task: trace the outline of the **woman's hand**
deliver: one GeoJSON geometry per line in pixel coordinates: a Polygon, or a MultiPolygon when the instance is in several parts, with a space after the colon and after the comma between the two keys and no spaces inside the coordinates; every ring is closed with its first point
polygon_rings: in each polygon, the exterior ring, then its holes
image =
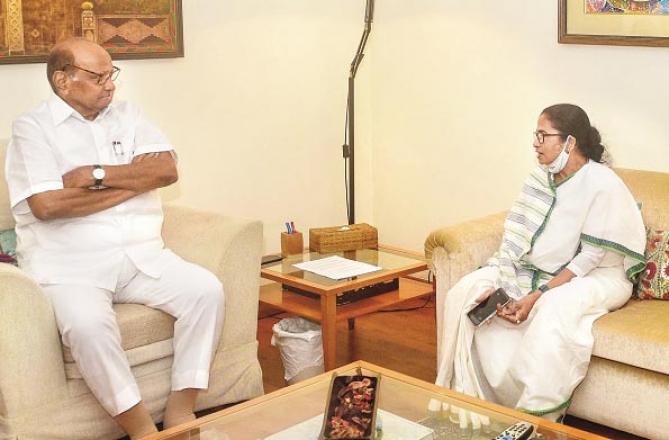
{"type": "Polygon", "coordinates": [[[537,301],[543,292],[535,291],[521,299],[516,301],[513,300],[505,306],[497,306],[497,315],[502,318],[514,324],[520,324],[527,319],[536,301],[537,301]]]}

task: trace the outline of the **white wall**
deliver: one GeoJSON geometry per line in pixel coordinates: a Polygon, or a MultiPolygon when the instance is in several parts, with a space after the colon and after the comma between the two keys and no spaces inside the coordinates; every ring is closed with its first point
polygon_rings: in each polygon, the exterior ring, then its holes
{"type": "MultiPolygon", "coordinates": [[[[357,219],[377,225],[382,242],[419,250],[429,232],[438,227],[508,208],[533,162],[531,136],[539,110],[558,101],[582,104],[609,144],[618,166],[669,171],[666,74],[669,70],[669,48],[557,45],[557,2],[547,1],[377,0],[375,21],[366,56],[357,79],[356,183],[357,219]]],[[[347,70],[362,31],[364,0],[184,0],[185,59],[121,61],[118,98],[134,100],[171,138],[179,150],[181,181],[164,194],[167,199],[228,214],[264,220],[266,252],[278,251],[278,237],[284,220],[290,218],[301,228],[345,223],[342,146],[347,70]]],[[[48,94],[43,65],[0,65],[0,138],[8,137],[11,120],[48,94]]]]}
{"type": "MultiPolygon", "coordinates": [[[[166,199],[231,215],[262,219],[265,225],[265,252],[273,252],[279,249],[279,234],[286,219],[294,220],[299,229],[306,231],[311,227],[346,223],[342,149],[348,67],[357,46],[365,8],[358,0],[317,1],[311,0],[184,0],[183,7],[186,58],[176,59],[116,61],[123,70],[117,82],[117,99],[133,100],[168,134],[178,150],[181,176],[178,184],[163,192],[166,199]]],[[[9,138],[11,121],[20,113],[31,108],[48,95],[44,64],[0,65],[0,138],[9,138]]],[[[363,67],[360,72],[362,84],[367,81],[363,67]]]]}
{"type": "Polygon", "coordinates": [[[419,1],[381,0],[377,3],[372,65],[372,85],[373,173],[363,179],[373,188],[364,190],[373,196],[363,202],[373,204],[373,221],[379,229],[381,241],[420,251],[428,233],[439,227],[508,208],[517,194],[523,179],[535,162],[530,140],[538,114],[546,106],[560,102],[573,102],[583,107],[600,130],[614,157],[616,166],[669,172],[669,126],[667,120],[669,48],[561,45],[557,44],[557,3],[545,0],[492,1],[423,0],[419,1]]]}

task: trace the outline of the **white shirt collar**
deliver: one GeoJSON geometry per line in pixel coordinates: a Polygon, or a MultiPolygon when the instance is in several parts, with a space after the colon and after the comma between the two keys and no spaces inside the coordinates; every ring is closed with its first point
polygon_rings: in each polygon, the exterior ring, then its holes
{"type": "Polygon", "coordinates": [[[70,106],[64,100],[54,93],[53,93],[48,101],[48,105],[53,119],[54,125],[58,125],[62,123],[74,113],[78,113],[70,106]]]}
{"type": "MultiPolygon", "coordinates": [[[[52,115],[53,121],[56,126],[60,124],[72,116],[86,122],[84,117],[60,97],[54,93],[52,93],[48,101],[48,106],[52,115]]],[[[110,104],[97,115],[96,120],[103,118],[112,108],[113,104],[110,104]]]]}

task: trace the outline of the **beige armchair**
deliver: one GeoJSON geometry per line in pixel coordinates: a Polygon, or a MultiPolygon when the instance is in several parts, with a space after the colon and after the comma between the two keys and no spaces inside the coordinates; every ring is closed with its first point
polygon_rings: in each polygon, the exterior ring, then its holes
{"type": "MultiPolygon", "coordinates": [[[[644,437],[656,439],[669,439],[669,420],[664,412],[669,404],[669,305],[669,301],[647,300],[641,301],[633,299],[620,309],[605,315],[595,322],[593,330],[595,341],[589,370],[584,380],[575,391],[568,414],[644,437]]],[[[441,335],[441,312],[447,292],[461,277],[482,265],[498,248],[501,241],[505,212],[433,231],[425,241],[425,253],[436,275],[438,335],[441,335]]],[[[669,173],[617,169],[617,173],[625,182],[641,206],[644,222],[649,228],[669,230],[669,173]]]]}
{"type": "MultiPolygon", "coordinates": [[[[112,419],[97,402],[82,379],[69,351],[62,346],[51,307],[38,285],[19,269],[7,264],[0,264],[0,439],[115,439],[124,435],[112,419]]],[[[215,273],[223,283],[226,295],[225,321],[221,339],[211,370],[209,389],[198,397],[197,410],[248,399],[263,394],[262,375],[257,355],[257,317],[262,229],[261,222],[236,219],[176,206],[166,206],[163,234],[166,245],[182,257],[205,267],[215,273]]],[[[122,337],[122,343],[144,399],[155,421],[161,420],[170,385],[172,354],[173,317],[141,305],[121,304],[115,306],[122,337]]],[[[14,226],[9,210],[4,171],[0,171],[0,231],[14,226]]],[[[0,164],[4,164],[5,146],[0,141],[0,164]]]]}

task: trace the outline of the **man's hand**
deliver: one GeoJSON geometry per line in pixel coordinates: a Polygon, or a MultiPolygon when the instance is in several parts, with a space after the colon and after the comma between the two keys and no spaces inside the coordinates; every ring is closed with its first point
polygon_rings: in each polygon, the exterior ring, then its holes
{"type": "Polygon", "coordinates": [[[46,191],[28,197],[27,202],[34,216],[40,220],[45,221],[62,218],[81,217],[96,213],[117,205],[137,195],[135,191],[116,189],[93,190],[78,188],[66,188],[58,190],[46,191]]]}
{"type": "MultiPolygon", "coordinates": [[[[134,157],[131,163],[126,165],[104,165],[106,175],[103,181],[103,186],[109,188],[125,189],[140,193],[163,187],[174,183],[178,178],[175,160],[172,152],[157,152],[142,154],[134,157]]],[[[64,188],[73,188],[90,189],[95,183],[92,165],[76,167],[62,176],[64,188]]]]}
{"type": "Polygon", "coordinates": [[[137,163],[150,158],[157,158],[162,154],[159,152],[154,152],[150,153],[147,153],[136,156],[132,159],[131,163],[137,163]]]}
{"type": "Polygon", "coordinates": [[[517,301],[513,300],[504,306],[497,305],[497,315],[502,318],[514,324],[520,324],[527,319],[536,301],[537,301],[543,292],[536,291],[529,294],[523,298],[517,301]]]}
{"type": "Polygon", "coordinates": [[[92,165],[88,166],[83,166],[75,168],[66,173],[62,177],[64,188],[81,188],[85,189],[89,188],[94,185],[95,181],[92,175],[93,170],[93,166],[92,165]]]}
{"type": "Polygon", "coordinates": [[[140,193],[167,186],[177,181],[178,175],[173,152],[168,151],[166,152],[155,152],[138,155],[133,158],[130,164],[113,166],[105,166],[106,175],[103,185],[111,188],[128,189],[140,193]]]}

